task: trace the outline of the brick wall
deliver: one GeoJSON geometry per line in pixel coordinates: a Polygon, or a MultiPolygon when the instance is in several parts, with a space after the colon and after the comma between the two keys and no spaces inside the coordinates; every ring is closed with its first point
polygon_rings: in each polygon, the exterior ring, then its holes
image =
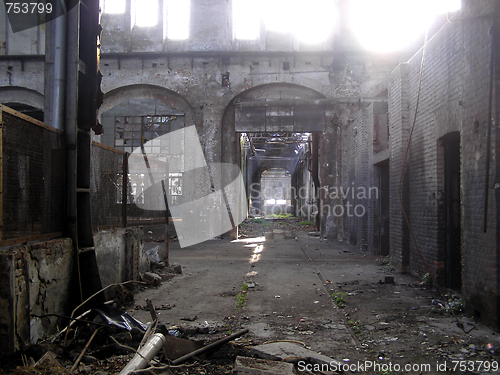
{"type": "Polygon", "coordinates": [[[389,105],[389,129],[390,139],[389,143],[390,155],[390,165],[389,169],[390,177],[389,187],[390,195],[390,254],[395,264],[397,264],[400,270],[405,270],[408,265],[408,234],[407,227],[404,223],[404,218],[402,213],[401,202],[399,198],[401,191],[403,200],[408,197],[407,190],[407,172],[402,171],[408,137],[409,119],[409,105],[408,100],[409,82],[408,78],[409,64],[404,63],[398,66],[393,72],[391,76],[391,81],[388,87],[389,105]]]}
{"type": "MultiPolygon", "coordinates": [[[[492,17],[472,19],[463,25],[462,35],[464,50],[463,99],[462,160],[463,222],[463,291],[467,298],[468,308],[483,318],[488,324],[498,326],[498,274],[497,261],[498,245],[496,234],[497,213],[494,208],[497,204],[493,190],[494,172],[494,164],[490,164],[490,171],[486,171],[487,132],[489,113],[489,86],[491,42],[490,30],[492,25],[492,17]],[[490,173],[487,227],[485,233],[483,219],[485,204],[485,191],[486,173],[490,173]]],[[[499,6],[497,1],[466,1],[462,17],[474,17],[486,14],[494,14],[494,5],[498,25],[499,6]]],[[[493,142],[495,135],[493,125],[491,160],[495,159],[495,148],[493,142]]],[[[492,103],[498,103],[498,79],[492,103]]],[[[499,60],[497,56],[496,66],[498,70],[499,60]]]]}
{"type": "MultiPolygon", "coordinates": [[[[476,17],[486,14],[493,14],[494,1],[463,1],[461,17],[470,19],[449,23],[432,38],[426,46],[419,105],[406,168],[407,184],[403,183],[403,201],[408,203],[407,209],[412,231],[418,247],[408,238],[408,230],[403,220],[398,194],[400,177],[410,129],[414,120],[417,103],[422,50],[406,64],[402,64],[393,72],[389,87],[390,166],[391,217],[390,226],[390,254],[399,267],[421,276],[430,269],[440,284],[446,284],[444,267],[448,259],[443,248],[448,229],[445,224],[444,201],[444,147],[451,134],[460,134],[461,174],[461,254],[462,270],[453,268],[452,272],[461,272],[462,288],[469,310],[482,318],[484,322],[492,326],[497,326],[497,255],[498,245],[495,240],[497,213],[494,191],[495,165],[491,164],[490,169],[488,227],[484,232],[483,219],[485,199],[486,166],[490,63],[492,17],[476,17]]],[[[493,126],[491,160],[495,159],[495,130],[493,126]]],[[[498,79],[494,84],[498,87],[498,79]]]]}

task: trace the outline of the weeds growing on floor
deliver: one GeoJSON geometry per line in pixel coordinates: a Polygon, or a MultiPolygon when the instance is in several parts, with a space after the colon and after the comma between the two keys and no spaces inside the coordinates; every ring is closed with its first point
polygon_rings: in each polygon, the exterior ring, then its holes
{"type": "Polygon", "coordinates": [[[271,214],[267,216],[270,218],[282,218],[282,219],[286,218],[290,218],[291,216],[291,214],[289,213],[284,213],[282,214],[271,214]]]}
{"type": "Polygon", "coordinates": [[[387,270],[392,272],[393,271],[396,269],[392,264],[392,259],[389,255],[381,259],[377,259],[376,263],[381,266],[385,266],[385,267],[387,270]]]}
{"type": "Polygon", "coordinates": [[[330,294],[337,307],[342,308],[346,307],[346,303],[344,297],[348,296],[347,295],[346,293],[342,291],[340,292],[336,292],[330,291],[330,294]]]}
{"type": "Polygon", "coordinates": [[[269,224],[269,223],[266,219],[262,218],[252,218],[251,220],[253,223],[266,225],[267,227],[269,224]]]}
{"type": "Polygon", "coordinates": [[[311,221],[301,221],[297,224],[300,225],[314,225],[315,223],[311,221]]]}
{"type": "Polygon", "coordinates": [[[236,308],[237,310],[241,310],[244,306],[246,301],[247,296],[247,292],[249,288],[250,287],[246,284],[242,284],[241,288],[241,292],[239,292],[236,296],[236,308]]]}
{"type": "Polygon", "coordinates": [[[354,321],[351,319],[349,319],[348,322],[351,327],[356,335],[359,336],[362,332],[364,328],[364,326],[362,322],[358,320],[354,321]]]}

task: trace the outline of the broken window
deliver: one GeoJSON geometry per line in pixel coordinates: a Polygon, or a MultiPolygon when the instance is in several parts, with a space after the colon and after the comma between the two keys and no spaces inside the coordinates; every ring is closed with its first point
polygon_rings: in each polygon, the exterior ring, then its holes
{"type": "Polygon", "coordinates": [[[171,121],[176,119],[176,116],[161,116],[153,115],[149,116],[115,116],[115,135],[114,144],[115,148],[130,153],[138,147],[144,147],[145,154],[168,154],[170,145],[167,144],[167,140],[155,139],[171,131],[170,126],[171,121]]]}

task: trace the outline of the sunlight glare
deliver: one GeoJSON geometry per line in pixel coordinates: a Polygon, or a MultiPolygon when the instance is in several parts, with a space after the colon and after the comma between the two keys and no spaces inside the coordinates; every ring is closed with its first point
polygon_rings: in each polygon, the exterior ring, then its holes
{"type": "Polygon", "coordinates": [[[123,14],[125,11],[125,0],[104,0],[103,11],[103,13],[114,14],[123,14]]]}
{"type": "Polygon", "coordinates": [[[261,14],[266,30],[276,32],[295,35],[300,41],[308,43],[317,43],[325,41],[331,34],[334,26],[338,25],[338,16],[335,4],[332,0],[257,0],[253,1],[243,0],[233,0],[233,21],[235,36],[236,39],[257,39],[260,33],[260,26],[261,14]]]}
{"type": "Polygon", "coordinates": [[[301,42],[312,43],[317,43],[325,41],[333,32],[333,27],[339,24],[339,19],[336,6],[333,1],[327,0],[309,0],[306,7],[302,2],[302,6],[298,6],[296,13],[297,17],[296,21],[292,29],[301,42]]]}
{"type": "Polygon", "coordinates": [[[135,25],[139,27],[151,27],[157,25],[158,19],[158,0],[139,0],[135,0],[135,25]]]}
{"type": "Polygon", "coordinates": [[[188,39],[189,35],[190,15],[190,0],[166,0],[166,5],[167,19],[166,23],[167,31],[166,29],[167,38],[173,40],[184,40],[188,39]]]}
{"type": "Polygon", "coordinates": [[[260,237],[244,238],[231,241],[232,242],[242,242],[246,243],[261,242],[265,242],[266,238],[263,236],[260,237]]]}
{"type": "Polygon", "coordinates": [[[260,20],[259,7],[254,4],[253,2],[245,0],[233,0],[233,16],[234,34],[236,39],[245,40],[254,40],[258,38],[260,33],[260,20]]]}
{"type": "Polygon", "coordinates": [[[426,30],[438,14],[443,14],[447,11],[455,11],[460,9],[460,0],[422,0],[418,1],[386,0],[352,0],[350,11],[352,27],[361,44],[366,48],[372,51],[385,52],[400,50],[410,43],[416,41],[419,36],[423,35],[426,30]]]}

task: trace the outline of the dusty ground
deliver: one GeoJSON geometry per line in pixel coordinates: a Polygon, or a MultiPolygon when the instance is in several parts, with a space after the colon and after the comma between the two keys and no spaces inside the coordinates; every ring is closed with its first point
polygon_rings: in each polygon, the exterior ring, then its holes
{"type": "MultiPolygon", "coordinates": [[[[345,373],[388,374],[437,374],[456,369],[455,373],[497,373],[499,357],[493,348],[500,348],[500,336],[467,317],[457,308],[456,318],[438,304],[445,299],[434,289],[409,276],[395,273],[387,259],[358,253],[347,244],[322,240],[314,235],[314,227],[293,218],[273,220],[247,220],[241,227],[239,241],[216,240],[183,249],[175,242],[170,244],[170,263],[181,264],[183,273],[176,275],[165,270],[157,270],[165,279],[159,287],[139,287],[135,294],[135,305],[127,307],[129,314],[145,324],[152,319],[145,305],[146,298],[155,304],[160,323],[168,330],[191,340],[202,340],[207,344],[246,327],[250,332],[206,357],[187,362],[185,366],[169,369],[174,374],[232,374],[235,355],[251,355],[247,348],[270,341],[291,340],[339,361],[345,366],[345,373]],[[392,276],[395,283],[385,283],[387,276],[392,276]],[[457,322],[461,323],[467,333],[458,327],[457,322]]],[[[138,338],[125,331],[103,329],[91,345],[76,373],[105,375],[119,372],[133,355],[122,346],[138,347],[138,338]],[[112,335],[122,348],[112,341],[112,335]]],[[[81,328],[68,350],[57,343],[52,348],[58,355],[59,362],[68,370],[90,336],[91,328],[81,328]]]]}

